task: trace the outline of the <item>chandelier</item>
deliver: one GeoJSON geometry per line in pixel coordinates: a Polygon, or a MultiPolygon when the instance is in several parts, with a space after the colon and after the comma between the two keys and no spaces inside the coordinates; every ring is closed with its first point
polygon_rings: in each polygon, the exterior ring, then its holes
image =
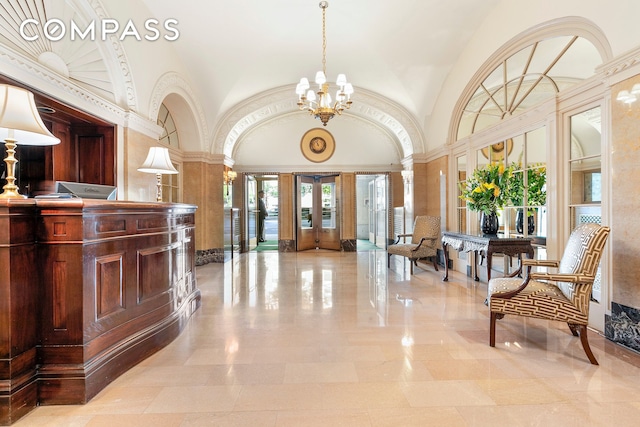
{"type": "Polygon", "coordinates": [[[323,42],[322,65],[322,71],[316,72],[315,82],[318,86],[317,93],[310,89],[309,80],[305,77],[301,78],[300,82],[296,85],[296,93],[298,96],[298,105],[301,110],[305,110],[318,119],[326,126],[329,120],[336,115],[340,115],[345,109],[349,109],[352,103],[351,96],[353,93],[353,86],[347,82],[345,74],[339,74],[336,81],[338,87],[335,98],[334,103],[329,92],[329,84],[326,78],[326,10],[328,7],[328,1],[320,1],[319,6],[322,10],[322,38],[323,42]]]}

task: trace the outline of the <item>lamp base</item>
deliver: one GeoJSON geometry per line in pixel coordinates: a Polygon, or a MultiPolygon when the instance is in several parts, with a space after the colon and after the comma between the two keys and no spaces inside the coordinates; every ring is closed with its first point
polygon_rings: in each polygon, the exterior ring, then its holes
{"type": "Polygon", "coordinates": [[[157,202],[161,202],[163,201],[162,190],[162,174],[158,173],[156,175],[157,190],[156,199],[157,202]]]}
{"type": "Polygon", "coordinates": [[[0,193],[0,200],[5,199],[25,199],[28,197],[25,195],[20,194],[17,190],[13,191],[9,191],[5,190],[1,195],[0,193]]]}
{"type": "Polygon", "coordinates": [[[11,138],[5,138],[6,157],[4,160],[7,166],[6,171],[6,179],[7,183],[4,185],[2,194],[0,194],[0,199],[14,199],[18,198],[22,199],[26,198],[26,196],[19,194],[19,189],[17,185],[15,185],[15,166],[18,161],[15,157],[16,140],[11,138]]]}

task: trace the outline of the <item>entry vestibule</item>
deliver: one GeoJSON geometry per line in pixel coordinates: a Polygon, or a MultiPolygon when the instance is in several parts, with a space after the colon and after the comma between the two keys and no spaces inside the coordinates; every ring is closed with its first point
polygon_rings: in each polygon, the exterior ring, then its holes
{"type": "MultiPolygon", "coordinates": [[[[391,207],[390,185],[392,173],[361,174],[349,172],[331,173],[271,173],[267,174],[243,172],[236,181],[231,196],[234,206],[242,206],[238,223],[241,228],[241,244],[236,245],[241,252],[253,250],[275,250],[286,252],[319,249],[354,251],[364,248],[375,249],[385,249],[388,242],[394,239],[388,235],[391,207]],[[265,192],[268,215],[265,222],[266,242],[257,242],[257,194],[262,188],[265,192]]],[[[231,240],[232,236],[225,236],[225,241],[231,240]]],[[[228,226],[224,233],[231,232],[228,226]]]]}

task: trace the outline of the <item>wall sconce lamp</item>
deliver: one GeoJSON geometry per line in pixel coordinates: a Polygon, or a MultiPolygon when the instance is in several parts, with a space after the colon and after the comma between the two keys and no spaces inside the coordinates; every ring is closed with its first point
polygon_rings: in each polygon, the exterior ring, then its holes
{"type": "Polygon", "coordinates": [[[27,90],[4,84],[0,84],[0,140],[4,141],[6,149],[6,157],[3,161],[7,164],[6,173],[6,181],[0,199],[25,198],[26,196],[20,195],[18,187],[15,183],[15,167],[18,162],[14,155],[18,142],[22,145],[44,146],[57,144],[61,141],[49,131],[44,124],[38,112],[35,102],[33,93],[27,90]]]}
{"type": "Polygon", "coordinates": [[[237,177],[237,172],[236,172],[232,170],[225,170],[223,173],[224,184],[227,185],[227,197],[229,194],[229,188],[233,183],[233,182],[237,177]]]}
{"type": "Polygon", "coordinates": [[[616,100],[624,103],[629,105],[636,101],[640,95],[640,83],[636,83],[638,84],[634,84],[631,90],[623,90],[618,93],[616,100]]]}
{"type": "Polygon", "coordinates": [[[157,188],[157,196],[156,201],[161,202],[162,200],[162,174],[177,174],[179,173],[174,167],[170,159],[168,148],[162,147],[151,147],[145,161],[138,171],[148,173],[152,173],[156,174],[157,188]]]}

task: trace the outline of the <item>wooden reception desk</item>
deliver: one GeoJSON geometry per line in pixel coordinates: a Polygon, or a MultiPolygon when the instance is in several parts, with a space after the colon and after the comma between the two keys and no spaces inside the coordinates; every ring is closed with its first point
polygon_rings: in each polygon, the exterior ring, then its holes
{"type": "Polygon", "coordinates": [[[194,226],[195,205],[148,203],[78,199],[26,199],[22,200],[0,200],[0,425],[11,424],[39,404],[77,404],[87,402],[118,376],[174,339],[200,304],[200,293],[196,286],[194,226]]]}

